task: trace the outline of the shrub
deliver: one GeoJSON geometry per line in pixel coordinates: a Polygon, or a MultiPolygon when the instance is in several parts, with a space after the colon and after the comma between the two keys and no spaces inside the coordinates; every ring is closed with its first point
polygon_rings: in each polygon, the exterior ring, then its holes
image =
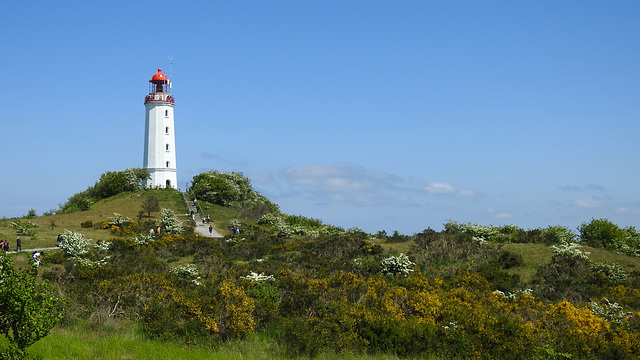
{"type": "Polygon", "coordinates": [[[627,281],[629,277],[628,273],[624,271],[620,265],[614,263],[610,264],[606,263],[596,263],[589,265],[589,269],[591,274],[592,282],[598,284],[620,284],[627,281]]]}
{"type": "Polygon", "coordinates": [[[173,211],[169,209],[163,208],[162,211],[162,217],[159,226],[161,230],[164,234],[171,235],[180,235],[183,231],[182,227],[182,223],[177,217],[173,211]]]}
{"type": "Polygon", "coordinates": [[[562,242],[558,246],[552,245],[554,256],[566,257],[571,258],[577,258],[587,260],[590,258],[588,256],[590,253],[582,250],[582,246],[577,243],[573,243],[562,242]]]}
{"type": "Polygon", "coordinates": [[[61,250],[68,256],[73,257],[79,257],[88,253],[91,245],[91,240],[85,238],[83,234],[65,229],[62,235],[63,239],[62,243],[60,245],[61,250]]]}
{"type": "Polygon", "coordinates": [[[412,266],[415,265],[404,253],[401,253],[397,256],[392,256],[382,260],[381,262],[382,272],[387,275],[407,275],[411,272],[413,272],[412,266]]]}
{"type": "Polygon", "coordinates": [[[399,243],[408,241],[412,238],[409,236],[400,234],[399,231],[395,230],[391,236],[388,236],[386,241],[389,243],[399,243]]]}
{"type": "Polygon", "coordinates": [[[140,217],[141,219],[143,213],[146,212],[150,218],[152,212],[156,212],[160,210],[158,198],[155,196],[146,196],[143,201],[142,206],[141,204],[142,208],[140,211],[140,217]]]}
{"type": "Polygon", "coordinates": [[[609,220],[605,219],[593,219],[588,223],[582,223],[578,228],[582,242],[588,245],[611,250],[624,252],[634,256],[639,252],[640,234],[632,227],[628,227],[624,229],[620,228],[609,220]]]}
{"type": "Polygon", "coordinates": [[[624,310],[622,306],[614,302],[610,302],[607,298],[603,298],[602,304],[598,304],[597,302],[593,301],[589,304],[591,312],[596,315],[603,318],[612,323],[619,325],[623,325],[626,320],[631,317],[632,313],[624,310]]]}
{"type": "Polygon", "coordinates": [[[32,262],[26,269],[16,269],[10,256],[0,256],[0,301],[0,332],[11,342],[5,354],[12,354],[16,360],[26,358],[25,349],[40,339],[46,336],[49,332],[63,317],[65,303],[64,299],[51,295],[51,290],[47,282],[37,282],[38,271],[32,262]]]}
{"type": "Polygon", "coordinates": [[[193,176],[191,192],[196,198],[204,200],[211,203],[228,206],[234,202],[244,201],[254,198],[255,194],[248,178],[244,177],[242,173],[225,173],[215,170],[193,176]]]}
{"type": "Polygon", "coordinates": [[[11,223],[11,227],[15,229],[16,233],[19,235],[32,236],[36,233],[34,229],[39,225],[29,221],[25,221],[17,220],[12,222],[11,223]]]}

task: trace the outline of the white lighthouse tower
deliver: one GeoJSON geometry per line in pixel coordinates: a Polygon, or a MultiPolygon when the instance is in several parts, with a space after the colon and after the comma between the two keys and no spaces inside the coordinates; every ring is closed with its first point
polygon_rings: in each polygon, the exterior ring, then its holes
{"type": "Polygon", "coordinates": [[[177,188],[177,177],[174,120],[174,110],[175,100],[170,94],[170,81],[159,67],[158,72],[154,74],[149,82],[150,86],[149,94],[145,98],[146,115],[145,122],[145,135],[143,168],[148,169],[152,179],[147,180],[147,186],[155,188],[177,188]]]}

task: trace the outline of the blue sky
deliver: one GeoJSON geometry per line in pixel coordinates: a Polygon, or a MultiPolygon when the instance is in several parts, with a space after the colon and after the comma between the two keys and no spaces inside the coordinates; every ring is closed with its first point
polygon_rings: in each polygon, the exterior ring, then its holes
{"type": "Polygon", "coordinates": [[[320,219],[329,224],[375,232],[381,230],[412,234],[428,227],[439,229],[449,220],[494,225],[514,224],[526,229],[558,225],[573,228],[593,218],[606,218],[621,226],[640,226],[640,142],[640,21],[640,3],[636,1],[256,1],[52,2],[7,1],[0,5],[0,45],[2,150],[0,217],[22,216],[33,207],[39,213],[56,208],[74,194],[89,187],[105,172],[143,166],[144,100],[150,78],[159,66],[170,73],[174,85],[178,179],[180,188],[196,174],[213,169],[245,173],[256,188],[287,212],[320,219]]]}

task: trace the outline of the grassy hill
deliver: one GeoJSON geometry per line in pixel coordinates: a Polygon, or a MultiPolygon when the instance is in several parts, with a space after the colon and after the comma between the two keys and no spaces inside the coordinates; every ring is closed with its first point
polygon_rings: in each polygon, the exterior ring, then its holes
{"type": "MultiPolygon", "coordinates": [[[[108,251],[93,249],[85,258],[95,263],[105,258],[104,265],[86,265],[55,250],[45,252],[38,276],[52,283],[54,292],[67,298],[66,318],[47,337],[31,347],[30,352],[46,359],[157,359],[170,357],[196,359],[259,359],[293,357],[372,359],[417,358],[435,359],[502,358],[560,359],[567,353],[576,358],[634,359],[640,346],[640,259],[600,248],[582,246],[580,251],[590,253],[588,259],[558,253],[559,242],[527,242],[526,237],[479,242],[469,231],[478,226],[452,224],[444,231],[427,230],[420,234],[396,238],[367,234],[357,229],[345,230],[323,225],[319,221],[285,214],[269,215],[253,202],[225,206],[199,201],[204,214],[210,214],[223,239],[209,239],[190,234],[157,237],[143,244],[132,240],[136,228],[142,234],[160,221],[160,212],[138,217],[145,196],[157,196],[161,207],[173,210],[187,226],[190,222],[182,195],[176,191],[145,190],[123,193],[94,203],[89,210],[27,219],[0,219],[0,238],[14,240],[17,235],[10,222],[19,221],[36,223],[31,236],[21,235],[24,248],[56,246],[56,235],[66,229],[82,233],[91,240],[111,243],[108,251]],[[116,212],[134,220],[116,232],[102,227],[116,212]],[[616,320],[608,303],[622,307],[623,320],[616,320]],[[229,234],[230,223],[240,223],[242,235],[229,234]],[[403,266],[400,254],[409,254],[403,266]]],[[[13,255],[17,266],[28,266],[28,254],[13,255]]],[[[0,335],[0,348],[7,342],[0,335]]]]}
{"type": "Polygon", "coordinates": [[[143,199],[147,196],[154,196],[158,199],[160,208],[169,208],[186,219],[187,208],[181,194],[176,191],[152,190],[141,190],[141,191],[121,193],[110,198],[99,201],[91,206],[89,210],[63,214],[42,216],[31,219],[0,219],[0,239],[11,240],[11,245],[15,250],[15,240],[18,235],[22,238],[22,248],[35,248],[56,246],[57,235],[66,229],[83,233],[87,237],[95,241],[108,239],[113,236],[110,232],[99,227],[100,222],[107,221],[117,213],[143,223],[150,220],[157,221],[160,216],[160,212],[153,212],[149,218],[146,213],[139,219],[139,212],[142,208],[143,199]],[[35,234],[31,236],[17,234],[10,224],[16,220],[33,223],[37,225],[33,230],[35,234]],[[93,226],[83,227],[82,223],[92,222],[93,226]]]}

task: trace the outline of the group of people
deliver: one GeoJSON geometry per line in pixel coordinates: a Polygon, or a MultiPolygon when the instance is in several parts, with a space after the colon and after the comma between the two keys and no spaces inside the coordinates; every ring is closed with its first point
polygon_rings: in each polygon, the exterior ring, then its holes
{"type": "MultiPolygon", "coordinates": [[[[10,251],[10,242],[7,240],[0,240],[0,250],[5,251],[10,251]]],[[[36,251],[32,252],[32,257],[36,266],[40,265],[40,256],[41,256],[40,252],[36,251]]],[[[18,236],[16,240],[16,251],[22,251],[22,241],[19,236],[18,236]]],[[[61,236],[59,236],[60,240],[61,236]]],[[[60,245],[60,241],[59,239],[59,243],[60,245]]]]}
{"type": "MultiPolygon", "coordinates": [[[[10,251],[10,244],[8,240],[0,240],[0,250],[6,251],[10,251]]],[[[21,251],[22,249],[21,244],[21,240],[19,236],[18,236],[16,240],[16,251],[21,251]]]]}

